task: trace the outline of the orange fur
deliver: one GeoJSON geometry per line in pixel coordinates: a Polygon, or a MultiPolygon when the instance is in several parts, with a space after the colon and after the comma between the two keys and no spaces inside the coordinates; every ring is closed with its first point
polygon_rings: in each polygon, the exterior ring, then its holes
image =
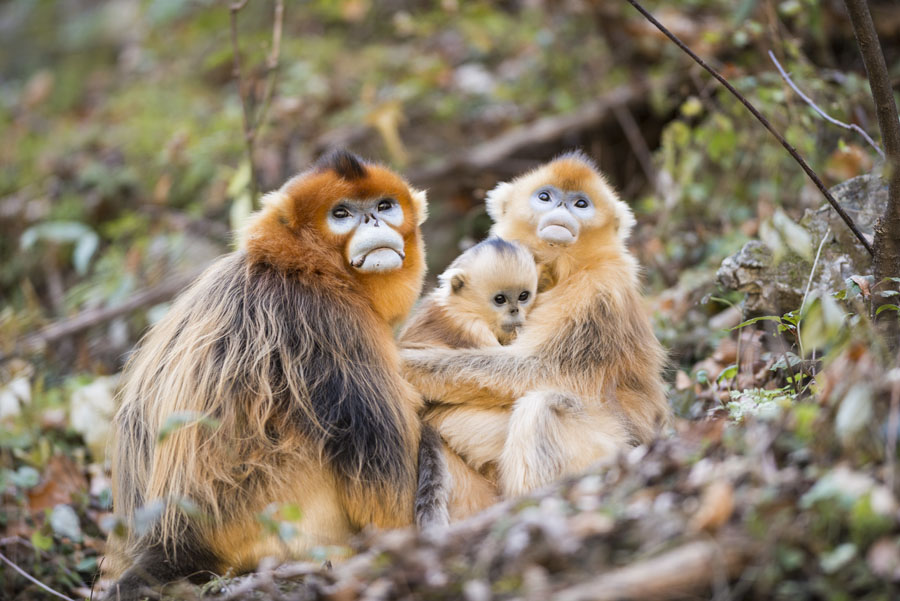
{"type": "Polygon", "coordinates": [[[142,584],[154,585],[198,572],[251,569],[265,555],[298,556],[317,546],[346,544],[351,534],[368,525],[387,528],[412,524],[422,398],[402,377],[391,325],[403,318],[418,296],[424,271],[424,251],[418,226],[425,217],[425,197],[384,167],[359,163],[353,155],[339,154],[295,178],[265,198],[264,207],[251,218],[242,236],[243,249],[221,258],[179,297],[165,318],[150,330],[129,362],[114,427],[113,488],[115,508],[129,526],[125,538],[110,535],[111,575],[120,577],[122,599],[133,599],[142,584]],[[406,256],[396,271],[363,274],[348,264],[345,248],[353,234],[338,236],[325,224],[328,212],[340,200],[394,197],[404,211],[399,227],[406,256]],[[271,504],[296,504],[303,514],[297,538],[286,543],[263,531],[257,516],[271,504]],[[136,531],[135,511],[157,499],[164,503],[161,517],[147,532],[136,531]],[[165,423],[176,413],[193,417],[160,439],[165,423]],[[196,506],[196,512],[184,512],[184,499],[196,506]]]}
{"type": "Polygon", "coordinates": [[[639,266],[624,244],[635,219],[586,156],[566,155],[491,191],[486,206],[495,223],[492,234],[527,245],[540,264],[550,287],[539,295],[526,327],[510,346],[497,348],[450,350],[403,350],[406,375],[428,400],[504,411],[509,424],[500,465],[500,483],[505,495],[520,494],[605,457],[631,442],[648,442],[670,417],[660,373],[666,359],[643,310],[638,278],[639,266]],[[528,200],[544,186],[554,186],[565,193],[580,193],[590,198],[596,210],[570,245],[549,243],[538,235],[539,217],[528,200]]]}

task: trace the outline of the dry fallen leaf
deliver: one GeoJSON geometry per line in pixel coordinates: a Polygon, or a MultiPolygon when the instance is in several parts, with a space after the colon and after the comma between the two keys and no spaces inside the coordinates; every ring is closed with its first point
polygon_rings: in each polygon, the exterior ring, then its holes
{"type": "Polygon", "coordinates": [[[54,455],[49,461],[42,475],[41,483],[29,490],[27,494],[31,511],[36,513],[60,504],[70,504],[75,493],[87,493],[88,484],[79,466],[69,457],[62,455],[54,455]]]}
{"type": "Polygon", "coordinates": [[[871,294],[871,289],[868,281],[862,276],[857,275],[853,275],[850,279],[859,286],[861,293],[865,298],[869,298],[871,294]]]}
{"type": "Polygon", "coordinates": [[[709,530],[716,530],[728,521],[734,511],[734,493],[732,485],[725,481],[718,481],[710,484],[705,490],[701,499],[700,506],[691,519],[689,526],[692,531],[709,530]]]}

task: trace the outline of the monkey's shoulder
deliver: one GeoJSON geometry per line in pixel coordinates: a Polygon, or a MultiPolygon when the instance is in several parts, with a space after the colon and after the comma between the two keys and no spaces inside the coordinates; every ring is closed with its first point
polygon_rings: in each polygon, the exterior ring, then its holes
{"type": "Polygon", "coordinates": [[[420,306],[404,327],[399,338],[400,345],[405,348],[430,348],[434,347],[455,348],[474,348],[482,346],[481,342],[455,317],[449,309],[433,297],[426,297],[420,306]]]}

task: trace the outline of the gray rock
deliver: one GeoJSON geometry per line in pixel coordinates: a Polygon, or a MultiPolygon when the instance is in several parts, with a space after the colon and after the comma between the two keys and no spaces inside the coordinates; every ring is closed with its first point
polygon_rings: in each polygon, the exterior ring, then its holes
{"type": "MultiPolygon", "coordinates": [[[[772,251],[758,240],[751,240],[737,253],[724,259],[717,273],[717,279],[724,287],[747,293],[745,312],[749,315],[780,315],[800,307],[812,266],[810,262],[790,252],[775,264],[772,251]]],[[[843,289],[845,279],[853,275],[871,273],[871,257],[831,206],[826,203],[816,210],[807,210],[799,224],[810,233],[814,250],[818,248],[827,232],[829,238],[824,242],[811,289],[832,292],[843,289]]],[[[875,223],[887,206],[888,194],[887,184],[876,174],[865,174],[832,187],[831,193],[870,241],[875,223]]]]}

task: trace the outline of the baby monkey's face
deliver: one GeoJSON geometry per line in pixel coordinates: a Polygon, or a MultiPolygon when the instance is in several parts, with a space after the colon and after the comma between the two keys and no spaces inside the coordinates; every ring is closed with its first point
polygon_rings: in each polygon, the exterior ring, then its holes
{"type": "Polygon", "coordinates": [[[514,284],[500,288],[495,288],[490,295],[487,305],[493,313],[491,321],[493,332],[501,343],[511,340],[516,334],[519,328],[523,326],[535,292],[531,286],[531,282],[519,282],[518,285],[514,284]]]}
{"type": "Polygon", "coordinates": [[[502,345],[511,342],[524,324],[528,311],[533,303],[538,283],[538,272],[533,256],[523,245],[494,238],[489,238],[468,250],[455,260],[440,278],[447,295],[447,303],[460,318],[482,322],[502,345]]]}

